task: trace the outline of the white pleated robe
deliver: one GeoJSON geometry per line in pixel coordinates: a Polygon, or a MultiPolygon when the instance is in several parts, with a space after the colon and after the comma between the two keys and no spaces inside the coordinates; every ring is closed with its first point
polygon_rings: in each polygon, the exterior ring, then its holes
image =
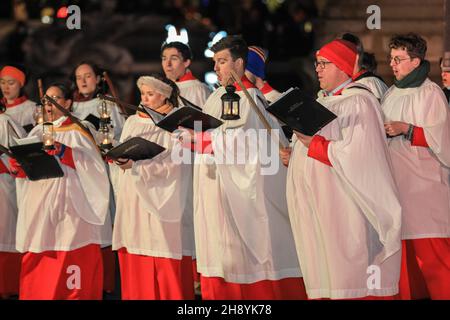
{"type": "Polygon", "coordinates": [[[294,135],[292,152],[288,170],[287,195],[290,216],[298,254],[308,297],[312,299],[320,298],[343,299],[357,298],[370,295],[379,296],[391,296],[397,294],[400,269],[400,247],[401,209],[395,184],[392,174],[383,126],[375,97],[365,89],[344,89],[341,96],[319,96],[318,101],[339,117],[320,130],[318,134],[331,141],[328,148],[328,157],[333,167],[307,156],[308,150],[294,135]],[[379,285],[369,285],[371,266],[380,271],[381,278],[379,285]]]}
{"type": "MultiPolygon", "coordinates": [[[[76,170],[62,164],[60,164],[65,176],[59,178],[31,181],[27,179],[16,179],[18,193],[19,211],[17,225],[17,248],[20,252],[69,251],[77,249],[90,244],[97,244],[104,246],[111,242],[112,232],[110,227],[105,227],[107,221],[110,187],[105,165],[94,142],[75,124],[60,126],[67,118],[63,117],[54,122],[55,140],[71,148],[76,170]]],[[[42,125],[38,125],[30,132],[29,136],[42,137],[42,125]]]]}
{"type": "Polygon", "coordinates": [[[207,99],[211,93],[211,91],[206,84],[203,83],[196,79],[189,80],[178,82],[176,83],[180,91],[180,95],[196,105],[201,108],[202,108],[207,99]]]}
{"type": "MultiPolygon", "coordinates": [[[[219,158],[224,152],[224,133],[229,131],[231,142],[241,141],[248,129],[264,129],[263,125],[251,107],[249,102],[242,91],[237,91],[240,97],[240,120],[228,121],[211,133],[213,154],[196,154],[194,169],[194,220],[198,270],[204,277],[222,277],[226,282],[246,284],[264,280],[278,280],[290,277],[301,277],[288,215],[285,192],[286,180],[286,169],[282,164],[278,154],[278,142],[274,142],[274,152],[271,159],[275,159],[273,174],[262,175],[263,150],[258,145],[253,147],[260,152],[250,154],[245,164],[221,164],[219,158]]],[[[205,104],[203,111],[217,118],[221,116],[221,97],[226,90],[222,87],[213,92],[205,104]]],[[[280,126],[268,114],[257,97],[264,99],[259,90],[250,88],[250,94],[273,128],[282,134],[280,126]]],[[[248,140],[245,144],[246,151],[250,149],[248,140]]],[[[282,136],[283,142],[287,144],[286,138],[282,136]]]]}
{"type": "MultiPolygon", "coordinates": [[[[99,98],[95,98],[88,101],[78,102],[74,101],[72,106],[73,110],[72,114],[82,120],[84,120],[90,113],[97,117],[101,117],[98,112],[97,109],[102,102],[99,98]]],[[[119,141],[125,120],[124,116],[121,115],[119,107],[114,103],[109,102],[111,109],[111,113],[110,117],[111,119],[111,123],[114,128],[114,139],[119,141]]]]}
{"type": "Polygon", "coordinates": [[[353,83],[360,84],[362,84],[368,87],[378,100],[381,101],[381,100],[388,89],[387,85],[381,80],[379,78],[372,76],[368,77],[365,77],[358,80],[353,83]]]}
{"type": "MultiPolygon", "coordinates": [[[[6,173],[0,175],[0,252],[16,252],[15,245],[16,239],[16,230],[18,207],[17,209],[16,186],[15,179],[10,175],[6,173]]],[[[0,142],[3,146],[8,147],[10,136],[14,135],[13,130],[17,133],[20,138],[25,136],[25,133],[22,127],[15,122],[11,117],[4,113],[0,115],[0,142]],[[13,128],[12,130],[9,125],[13,128]]],[[[1,154],[0,159],[7,168],[10,169],[8,156],[1,154]]]]}
{"type": "Polygon", "coordinates": [[[183,255],[195,257],[192,210],[192,163],[180,164],[172,161],[172,147],[179,142],[171,137],[170,133],[156,126],[151,118],[143,118],[136,114],[129,117],[125,124],[121,139],[122,142],[134,137],[141,137],[156,143],[167,149],[153,159],[134,161],[132,168],[124,171],[120,170],[118,181],[118,192],[115,225],[113,235],[113,249],[117,250],[124,247],[132,254],[181,260],[183,255]]]}
{"type": "Polygon", "coordinates": [[[402,136],[389,139],[389,148],[394,168],[394,172],[398,187],[403,208],[402,239],[433,238],[450,238],[450,190],[449,186],[450,160],[450,114],[444,94],[438,85],[428,79],[419,87],[400,89],[392,86],[383,99],[382,106],[385,122],[396,121],[402,121],[423,128],[429,148],[411,146],[411,143],[402,136]]]}
{"type": "Polygon", "coordinates": [[[34,126],[35,122],[34,114],[36,106],[36,103],[30,100],[27,100],[22,103],[18,105],[11,107],[7,108],[6,113],[8,115],[17,123],[22,127],[28,125],[33,124],[34,126]]]}

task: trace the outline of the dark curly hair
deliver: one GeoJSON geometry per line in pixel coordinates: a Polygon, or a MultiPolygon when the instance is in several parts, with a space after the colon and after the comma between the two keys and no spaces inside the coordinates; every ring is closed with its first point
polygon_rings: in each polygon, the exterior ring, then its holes
{"type": "Polygon", "coordinates": [[[417,34],[413,33],[409,33],[405,35],[397,35],[391,38],[389,45],[389,49],[402,49],[407,51],[408,55],[412,58],[419,58],[422,62],[425,58],[427,47],[427,43],[422,37],[417,34]]]}

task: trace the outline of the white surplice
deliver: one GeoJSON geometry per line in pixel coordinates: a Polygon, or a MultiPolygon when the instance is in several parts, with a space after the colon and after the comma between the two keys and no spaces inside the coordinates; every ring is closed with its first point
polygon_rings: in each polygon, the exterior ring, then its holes
{"type": "MultiPolygon", "coordinates": [[[[0,174],[0,251],[5,252],[16,252],[15,246],[16,238],[17,210],[16,185],[15,180],[9,173],[0,174]]],[[[8,147],[11,137],[16,135],[20,138],[25,136],[25,133],[22,127],[15,122],[12,118],[5,113],[0,114],[0,142],[4,147],[8,147]]],[[[0,161],[10,170],[9,157],[4,154],[0,155],[0,161]]]]}
{"type": "MultiPolygon", "coordinates": [[[[240,119],[226,121],[211,133],[213,154],[197,154],[194,166],[194,215],[195,239],[197,254],[197,268],[202,275],[208,277],[222,277],[226,282],[239,283],[252,283],[263,280],[278,280],[290,277],[301,277],[288,215],[285,190],[286,186],[286,169],[281,163],[278,153],[278,144],[265,137],[256,141],[245,137],[254,129],[256,134],[262,133],[265,128],[242,91],[236,91],[240,98],[240,119]],[[233,164],[226,164],[220,160],[223,154],[231,155],[234,142],[244,146],[245,162],[239,164],[232,158],[233,164]],[[263,176],[263,155],[267,152],[261,147],[265,144],[274,145],[274,152],[267,163],[273,166],[274,171],[263,176]],[[228,144],[222,144],[227,139],[228,144]]],[[[222,87],[213,92],[205,104],[203,111],[217,118],[221,116],[221,97],[226,90],[222,87]]],[[[258,97],[264,99],[260,91],[250,87],[249,93],[273,128],[282,135],[281,127],[265,110],[258,97]]],[[[283,135],[282,139],[286,146],[287,141],[283,135]]]]}
{"type": "MultiPolygon", "coordinates": [[[[98,244],[103,246],[111,242],[111,227],[107,228],[108,210],[110,187],[105,165],[98,149],[92,139],[75,124],[62,125],[67,118],[62,117],[54,122],[55,140],[71,148],[76,170],[63,164],[60,164],[65,176],[59,178],[31,181],[27,179],[16,179],[19,203],[19,210],[17,226],[17,248],[20,252],[69,251],[77,249],[90,244],[98,244]]],[[[29,136],[42,137],[42,125],[38,125],[30,132],[29,136]]]]}
{"type": "Polygon", "coordinates": [[[339,117],[320,130],[318,134],[331,141],[328,148],[328,157],[332,167],[307,156],[308,150],[294,135],[292,152],[289,164],[287,190],[290,217],[308,297],[313,299],[318,298],[345,299],[362,297],[370,295],[379,296],[391,296],[397,294],[400,269],[400,250],[401,208],[395,183],[393,177],[381,116],[376,98],[367,90],[352,88],[350,84],[340,95],[334,96],[319,95],[318,101],[339,117]],[[372,268],[379,271],[380,279],[379,283],[369,285],[372,268]]]}
{"type": "Polygon", "coordinates": [[[116,250],[125,247],[129,253],[133,254],[176,259],[180,260],[184,256],[190,256],[195,257],[192,210],[192,163],[179,164],[172,160],[172,149],[179,141],[173,140],[170,133],[156,126],[151,118],[145,118],[136,114],[128,118],[125,124],[121,139],[122,142],[134,137],[141,137],[163,146],[166,150],[152,159],[142,160],[134,162],[132,168],[124,171],[120,170],[118,181],[118,192],[116,214],[113,237],[113,249],[116,250]]]}
{"type": "Polygon", "coordinates": [[[438,85],[426,78],[420,87],[402,89],[392,86],[386,94],[382,102],[385,122],[400,121],[423,128],[429,148],[412,146],[410,142],[402,136],[389,139],[389,149],[393,163],[395,176],[399,189],[403,209],[402,238],[406,239],[450,237],[450,190],[449,186],[450,164],[450,114],[444,94],[438,85]]]}

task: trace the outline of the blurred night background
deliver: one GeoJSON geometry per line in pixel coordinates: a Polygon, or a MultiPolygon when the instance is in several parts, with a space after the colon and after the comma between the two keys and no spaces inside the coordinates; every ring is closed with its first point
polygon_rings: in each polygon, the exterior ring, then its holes
{"type": "Polygon", "coordinates": [[[118,87],[122,99],[134,103],[138,97],[135,82],[138,76],[154,72],[162,72],[160,61],[160,46],[167,39],[169,24],[179,32],[184,28],[194,55],[192,71],[200,80],[205,81],[205,75],[213,70],[212,59],[205,57],[205,50],[216,35],[223,31],[229,34],[241,34],[249,45],[257,45],[269,50],[267,78],[274,88],[282,91],[296,85],[313,94],[318,90],[313,64],[315,51],[324,43],[345,32],[353,32],[361,38],[366,50],[376,54],[378,62],[378,72],[388,84],[392,84],[392,76],[386,62],[388,51],[387,45],[392,34],[414,31],[422,35],[428,42],[427,58],[432,64],[432,79],[440,84],[438,62],[443,50],[444,16],[444,0],[379,0],[229,0],[173,0],[169,1],[143,0],[74,0],[68,1],[46,0],[0,0],[0,66],[9,63],[21,63],[27,67],[30,75],[26,91],[31,100],[37,100],[36,80],[41,77],[46,85],[55,80],[67,79],[75,65],[85,59],[92,60],[108,71],[114,83],[118,87]],[[366,10],[372,3],[381,7],[381,30],[369,30],[365,24],[369,15],[366,10]],[[66,27],[67,9],[72,4],[81,8],[81,30],[71,30],[66,27]]]}

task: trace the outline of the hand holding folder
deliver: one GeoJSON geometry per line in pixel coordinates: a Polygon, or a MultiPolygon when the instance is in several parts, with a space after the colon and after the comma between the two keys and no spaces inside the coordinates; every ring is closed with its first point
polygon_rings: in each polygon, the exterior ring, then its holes
{"type": "Polygon", "coordinates": [[[13,145],[9,147],[11,154],[26,174],[30,181],[35,181],[45,179],[56,178],[64,176],[62,169],[55,156],[49,155],[43,148],[43,143],[36,137],[29,137],[31,138],[17,139],[13,139],[13,145]]]}

